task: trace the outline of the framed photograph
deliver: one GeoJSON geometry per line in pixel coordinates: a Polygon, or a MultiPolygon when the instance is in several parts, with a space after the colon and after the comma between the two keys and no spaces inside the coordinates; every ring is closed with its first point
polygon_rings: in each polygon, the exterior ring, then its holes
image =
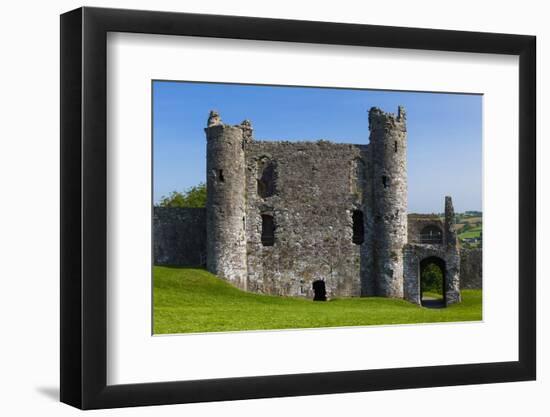
{"type": "Polygon", "coordinates": [[[535,37],[529,36],[228,16],[91,8],[84,7],[61,15],[61,402],[88,409],[534,380],[536,375],[535,37]]]}

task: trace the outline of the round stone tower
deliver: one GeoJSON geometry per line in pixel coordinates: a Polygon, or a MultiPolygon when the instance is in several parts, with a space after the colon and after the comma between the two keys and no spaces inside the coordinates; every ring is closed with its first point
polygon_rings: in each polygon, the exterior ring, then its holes
{"type": "Polygon", "coordinates": [[[369,121],[372,175],[373,232],[373,256],[374,260],[373,271],[375,278],[375,293],[380,296],[398,298],[403,298],[403,247],[407,242],[407,169],[406,164],[407,152],[406,117],[404,108],[399,106],[397,115],[390,113],[386,113],[377,108],[371,108],[369,112],[369,121]]]}
{"type": "Polygon", "coordinates": [[[223,124],[217,111],[210,111],[206,132],[207,146],[207,199],[206,210],[207,218],[207,269],[211,272],[241,288],[246,290],[247,274],[245,223],[245,191],[246,187],[244,146],[246,141],[251,139],[252,126],[246,120],[242,125],[232,126],[223,124]]]}

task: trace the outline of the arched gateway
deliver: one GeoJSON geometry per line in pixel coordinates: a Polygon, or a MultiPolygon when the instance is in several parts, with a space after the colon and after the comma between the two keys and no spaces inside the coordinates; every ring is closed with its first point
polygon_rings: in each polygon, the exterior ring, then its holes
{"type": "Polygon", "coordinates": [[[436,256],[429,256],[429,257],[422,259],[419,264],[420,294],[420,301],[422,305],[426,307],[437,308],[446,307],[446,265],[444,260],[436,256]]]}
{"type": "Polygon", "coordinates": [[[428,307],[433,306],[443,307],[460,301],[460,251],[455,226],[455,217],[451,197],[445,197],[445,215],[443,220],[435,215],[411,215],[408,224],[408,244],[404,246],[403,252],[404,286],[404,298],[408,301],[428,307]]]}
{"type": "Polygon", "coordinates": [[[460,301],[460,281],[459,277],[460,261],[460,253],[443,246],[408,244],[404,250],[404,298],[411,302],[428,307],[444,307],[460,301]],[[431,280],[431,286],[426,292],[426,280],[431,280]]]}

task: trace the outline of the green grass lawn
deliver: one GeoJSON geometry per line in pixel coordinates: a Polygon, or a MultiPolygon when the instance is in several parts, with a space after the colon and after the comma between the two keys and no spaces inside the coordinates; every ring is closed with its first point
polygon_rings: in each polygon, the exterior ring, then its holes
{"type": "Polygon", "coordinates": [[[428,298],[435,299],[443,298],[443,296],[441,292],[433,291],[427,291],[422,294],[424,298],[428,298]]]}
{"type": "Polygon", "coordinates": [[[315,302],[301,298],[260,295],[241,291],[203,269],[166,267],[154,267],[154,334],[251,330],[329,327],[462,321],[479,321],[482,317],[482,297],[481,290],[462,290],[463,302],[443,309],[427,309],[402,300],[389,299],[377,297],[332,299],[326,302],[315,302]]]}

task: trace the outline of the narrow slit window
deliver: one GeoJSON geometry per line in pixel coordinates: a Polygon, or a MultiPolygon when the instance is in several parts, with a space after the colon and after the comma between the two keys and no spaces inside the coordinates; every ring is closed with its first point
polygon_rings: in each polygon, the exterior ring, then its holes
{"type": "Polygon", "coordinates": [[[361,245],[364,241],[364,223],[363,212],[360,210],[354,210],[352,214],[353,228],[353,235],[352,240],[354,244],[361,245]]]}
{"type": "Polygon", "coordinates": [[[387,176],[383,175],[385,176],[382,176],[382,180],[383,186],[384,188],[388,188],[388,180],[387,176]]]}
{"type": "Polygon", "coordinates": [[[224,182],[225,180],[224,174],[222,169],[221,168],[218,172],[218,178],[220,182],[224,182]]]}
{"type": "Polygon", "coordinates": [[[394,143],[394,152],[397,153],[398,149],[398,144],[396,140],[394,143]]]}
{"type": "Polygon", "coordinates": [[[274,246],[274,228],[275,230],[273,216],[265,214],[262,214],[262,222],[261,241],[263,246],[274,246]]]}

